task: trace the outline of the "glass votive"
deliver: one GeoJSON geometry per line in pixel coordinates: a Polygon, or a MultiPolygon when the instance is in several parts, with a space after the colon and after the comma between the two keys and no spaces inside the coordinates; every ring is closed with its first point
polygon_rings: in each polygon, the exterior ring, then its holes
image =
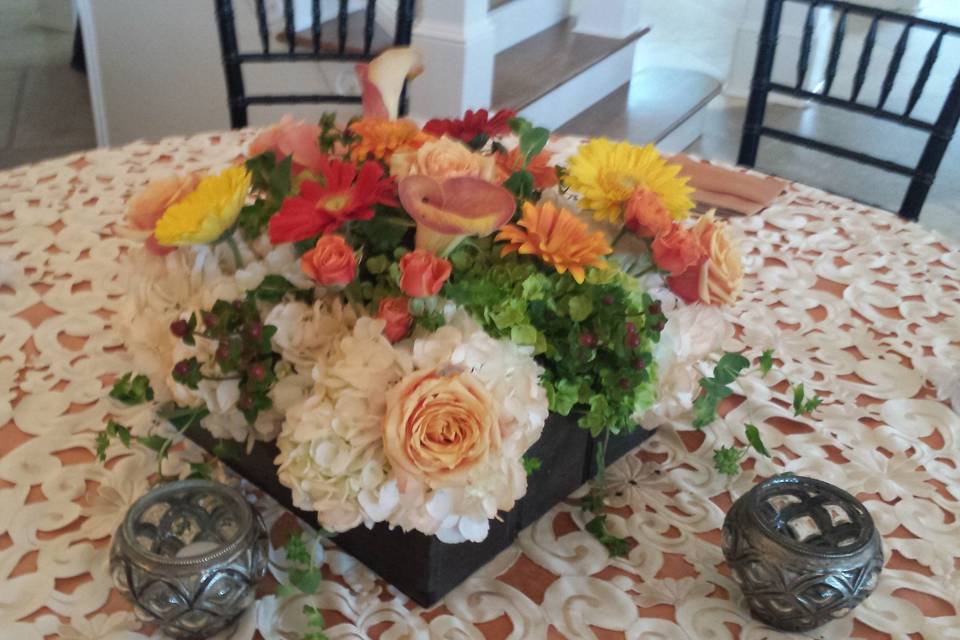
{"type": "Polygon", "coordinates": [[[881,540],[871,517],[861,502],[848,493],[828,483],[801,476],[779,476],[758,484],[736,501],[725,518],[722,533],[722,547],[725,558],[755,618],[775,628],[790,631],[808,631],[847,614],[875,589],[883,564],[881,540]]]}
{"type": "Polygon", "coordinates": [[[255,599],[256,582],[264,576],[268,555],[267,532],[261,517],[236,489],[205,480],[184,480],[161,485],[137,500],[127,513],[113,540],[110,555],[110,563],[114,584],[134,606],[142,621],[157,623],[166,634],[176,638],[206,638],[230,626],[255,599]]]}

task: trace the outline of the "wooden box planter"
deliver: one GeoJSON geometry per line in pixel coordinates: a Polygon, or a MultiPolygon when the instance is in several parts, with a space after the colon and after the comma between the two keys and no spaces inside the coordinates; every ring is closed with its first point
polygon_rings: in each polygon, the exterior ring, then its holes
{"type": "MultiPolygon", "coordinates": [[[[575,417],[550,414],[541,437],[526,454],[541,459],[541,467],[530,475],[526,494],[510,512],[501,513],[501,519],[491,522],[488,538],[478,543],[447,544],[416,531],[405,533],[398,528],[390,530],[385,523],[379,523],[371,529],[361,526],[335,536],[334,542],[421,606],[430,607],[512,543],[519,533],[596,474],[596,441],[590,437],[589,432],[577,426],[575,417]]],[[[316,524],[316,513],[294,508],[290,491],[278,481],[274,461],[279,451],[273,442],[257,442],[249,455],[225,462],[235,471],[253,483],[308,523],[316,524]]],[[[606,455],[607,464],[612,463],[644,441],[653,432],[638,428],[633,434],[610,437],[606,455]]],[[[199,428],[191,428],[186,435],[210,452],[216,443],[209,433],[199,428]]]]}

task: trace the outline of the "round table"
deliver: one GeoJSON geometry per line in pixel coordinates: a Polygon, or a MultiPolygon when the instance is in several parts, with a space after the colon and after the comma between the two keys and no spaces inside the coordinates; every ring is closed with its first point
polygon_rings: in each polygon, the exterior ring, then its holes
{"type": "MultiPolygon", "coordinates": [[[[740,234],[748,273],[741,302],[725,311],[737,330],[723,347],[755,355],[774,347],[778,364],[766,377],[748,376],[737,387],[746,400],[732,403],[724,418],[702,432],[675,421],[611,468],[610,528],[630,538],[630,555],[614,560],[584,528],[584,518],[573,500],[559,505],[520,535],[516,543],[430,610],[420,609],[333,545],[325,547],[325,581],[317,595],[277,599],[274,579],[266,582],[256,606],[245,615],[232,638],[294,638],[303,633],[302,604],[312,603],[326,612],[329,637],[436,638],[787,638],[751,619],[717,545],[726,508],[761,478],[785,471],[817,477],[845,488],[865,502],[884,538],[885,568],[876,592],[850,616],[822,628],[809,637],[960,638],[960,419],[948,400],[960,405],[960,245],[889,214],[806,186],[793,184],[763,213],[730,221],[740,234]],[[715,446],[745,442],[744,424],[760,425],[774,458],[748,462],[742,474],[730,481],[714,471],[711,453],[715,446]],[[801,383],[825,399],[813,416],[793,416],[789,385],[801,383]]],[[[102,464],[94,458],[95,436],[118,406],[105,395],[116,374],[136,369],[111,323],[125,292],[124,254],[136,244],[122,233],[126,200],[154,177],[227,165],[238,157],[255,131],[173,138],[87,152],[0,173],[0,560],[0,638],[133,639],[151,635],[112,588],[107,563],[109,539],[132,501],[148,489],[153,455],[135,447],[102,464]]],[[[259,497],[259,506],[276,532],[291,519],[269,498],[259,497]]],[[[199,449],[187,443],[173,456],[182,463],[199,460],[199,449]]],[[[144,407],[123,410],[124,422],[145,423],[144,407]]],[[[272,575],[283,580],[283,553],[273,552],[272,575]]]]}

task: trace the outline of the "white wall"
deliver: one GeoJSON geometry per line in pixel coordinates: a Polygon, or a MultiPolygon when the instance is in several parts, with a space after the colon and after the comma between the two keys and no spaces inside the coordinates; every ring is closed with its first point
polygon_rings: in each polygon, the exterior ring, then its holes
{"type": "MultiPolygon", "coordinates": [[[[83,27],[89,79],[99,146],[122,144],[137,139],[229,129],[229,118],[220,49],[212,2],[208,0],[77,0],[83,27]]],[[[268,92],[299,93],[332,92],[357,93],[352,64],[303,62],[244,65],[247,94],[268,92]]],[[[329,104],[250,108],[250,124],[263,124],[278,120],[284,112],[314,118],[324,110],[336,110],[329,104]]],[[[239,39],[250,48],[259,47],[252,3],[247,0],[235,0],[239,39]]],[[[324,0],[324,15],[333,17],[336,11],[336,0],[324,0]]],[[[344,113],[357,113],[360,107],[341,107],[344,113]]]]}

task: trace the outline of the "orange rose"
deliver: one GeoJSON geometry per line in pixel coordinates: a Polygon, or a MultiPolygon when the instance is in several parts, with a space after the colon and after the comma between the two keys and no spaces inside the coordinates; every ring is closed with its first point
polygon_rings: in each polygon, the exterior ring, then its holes
{"type": "Polygon", "coordinates": [[[419,149],[394,153],[390,161],[390,172],[393,177],[401,178],[411,175],[423,175],[442,181],[449,178],[462,177],[477,177],[489,181],[495,179],[495,162],[493,158],[472,151],[459,141],[444,136],[439,139],[425,143],[419,149]]]}
{"type": "Polygon", "coordinates": [[[352,249],[341,235],[326,235],[319,238],[314,248],[304,254],[301,259],[301,268],[306,275],[321,285],[326,286],[346,285],[353,281],[357,274],[356,260],[352,249]]]}
{"type": "Polygon", "coordinates": [[[480,381],[468,371],[444,374],[437,370],[416,371],[403,379],[387,394],[387,409],[383,424],[384,452],[397,476],[402,491],[408,478],[420,480],[433,489],[463,482],[472,469],[500,450],[501,444],[497,404],[480,381]]]}
{"type": "Polygon", "coordinates": [[[429,297],[437,294],[451,274],[452,266],[448,260],[439,257],[429,251],[422,249],[418,249],[403,256],[399,264],[401,275],[399,285],[401,290],[410,297],[429,297]]]}
{"type": "Polygon", "coordinates": [[[673,222],[668,231],[657,236],[652,243],[653,258],[656,265],[674,275],[678,275],[684,272],[687,268],[696,263],[703,257],[704,253],[700,246],[697,235],[691,230],[678,223],[673,222]]]}
{"type": "MultiPolygon", "coordinates": [[[[546,151],[542,151],[530,161],[527,167],[527,171],[532,174],[534,181],[534,188],[540,191],[555,186],[558,182],[555,166],[548,164],[553,155],[546,151]]],[[[498,172],[498,178],[501,183],[508,179],[512,174],[522,168],[522,161],[519,151],[519,146],[504,154],[499,152],[496,156],[496,160],[498,172]]]]}
{"type": "Polygon", "coordinates": [[[653,238],[670,230],[672,220],[669,213],[661,199],[655,192],[642,188],[637,188],[627,203],[624,210],[624,225],[639,237],[644,238],[653,238]]]}
{"type": "Polygon", "coordinates": [[[413,322],[413,318],[409,312],[408,299],[404,297],[388,297],[381,300],[375,317],[386,322],[383,332],[384,335],[392,344],[404,338],[409,332],[413,322]]]}
{"type": "Polygon", "coordinates": [[[167,209],[181,200],[196,189],[203,176],[199,171],[185,176],[175,176],[151,182],[140,192],[130,200],[125,216],[131,227],[138,230],[152,232],[145,242],[147,250],[158,255],[166,255],[177,248],[159,245],[153,233],[157,223],[167,209]]]}
{"type": "Polygon", "coordinates": [[[698,221],[692,232],[698,239],[704,257],[683,272],[669,277],[667,283],[670,289],[688,303],[698,301],[706,304],[721,305],[734,304],[742,289],[743,269],[741,252],[728,234],[724,223],[715,221],[712,211],[698,221]]]}

